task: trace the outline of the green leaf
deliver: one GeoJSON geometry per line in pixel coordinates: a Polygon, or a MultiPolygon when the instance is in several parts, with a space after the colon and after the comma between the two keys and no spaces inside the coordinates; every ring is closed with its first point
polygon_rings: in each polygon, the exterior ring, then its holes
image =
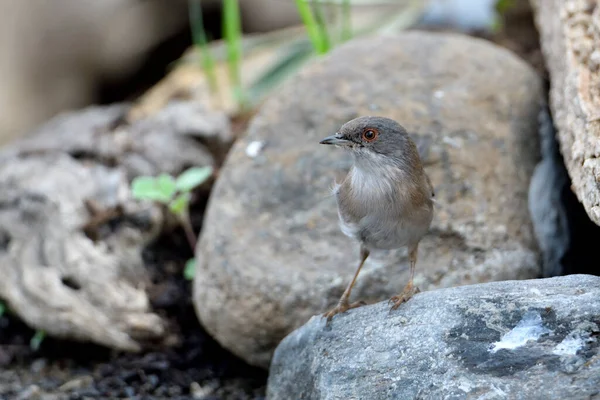
{"type": "Polygon", "coordinates": [[[0,317],[2,317],[6,311],[6,306],[4,302],[0,301],[0,317]]]}
{"type": "Polygon", "coordinates": [[[164,173],[158,176],[157,181],[158,189],[166,196],[170,199],[174,196],[177,190],[176,187],[175,179],[170,175],[164,173]]]}
{"type": "Polygon", "coordinates": [[[212,167],[207,166],[205,167],[192,167],[185,171],[177,178],[176,183],[176,188],[178,191],[185,192],[189,191],[202,184],[212,175],[213,171],[212,167]]]}
{"type": "Polygon", "coordinates": [[[139,176],[134,178],[131,184],[131,188],[133,197],[137,199],[145,199],[152,198],[156,190],[155,183],[155,178],[146,176],[139,176]]]}
{"type": "Polygon", "coordinates": [[[185,279],[188,280],[193,280],[193,279],[195,275],[195,258],[192,258],[187,261],[185,265],[183,274],[185,279]]]}
{"type": "Polygon", "coordinates": [[[142,200],[152,200],[164,203],[166,203],[170,201],[175,193],[175,182],[174,178],[166,174],[162,174],[157,178],[146,176],[142,176],[134,178],[131,185],[132,193],[134,198],[142,200]]]}
{"type": "Polygon", "coordinates": [[[184,216],[186,214],[191,196],[189,192],[185,192],[180,194],[169,204],[169,208],[172,213],[179,216],[184,216]]]}
{"type": "Polygon", "coordinates": [[[30,343],[30,348],[34,351],[38,351],[46,335],[46,332],[42,330],[37,330],[34,336],[31,338],[30,343]]]}

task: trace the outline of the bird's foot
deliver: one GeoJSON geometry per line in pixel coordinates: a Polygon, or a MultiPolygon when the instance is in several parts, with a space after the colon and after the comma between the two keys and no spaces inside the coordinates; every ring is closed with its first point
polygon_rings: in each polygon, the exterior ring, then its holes
{"type": "Polygon", "coordinates": [[[323,314],[323,317],[327,317],[327,322],[331,321],[332,318],[337,314],[346,312],[347,310],[357,308],[365,305],[367,304],[363,301],[358,301],[353,303],[349,303],[346,301],[347,302],[342,302],[338,303],[338,305],[329,311],[323,314]]]}
{"type": "Polygon", "coordinates": [[[391,307],[390,311],[396,310],[400,305],[406,302],[411,299],[413,295],[420,292],[419,288],[415,286],[412,282],[409,282],[400,294],[391,297],[388,303],[393,303],[392,307],[391,307]]]}

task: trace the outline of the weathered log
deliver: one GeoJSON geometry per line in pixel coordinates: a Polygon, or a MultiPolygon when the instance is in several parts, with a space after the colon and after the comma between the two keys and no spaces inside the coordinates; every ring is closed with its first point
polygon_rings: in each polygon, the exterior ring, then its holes
{"type": "Polygon", "coordinates": [[[96,107],[55,117],[32,135],[0,151],[0,299],[6,301],[10,309],[29,325],[55,336],[94,342],[118,349],[137,351],[145,339],[159,339],[166,333],[164,321],[152,311],[146,291],[152,284],[141,258],[141,250],[160,233],[166,219],[162,207],[133,200],[129,188],[130,179],[140,174],[156,175],[162,172],[176,174],[191,165],[214,165],[214,159],[201,140],[192,136],[206,135],[209,145],[230,134],[228,120],[224,115],[204,114],[200,108],[190,103],[169,104],[155,115],[130,123],[126,122],[127,105],[96,107]]]}
{"type": "Polygon", "coordinates": [[[531,0],[540,37],[542,48],[551,79],[550,102],[553,116],[558,132],[558,138],[567,169],[572,180],[572,187],[590,217],[596,224],[600,225],[600,6],[596,0],[531,0]]]}

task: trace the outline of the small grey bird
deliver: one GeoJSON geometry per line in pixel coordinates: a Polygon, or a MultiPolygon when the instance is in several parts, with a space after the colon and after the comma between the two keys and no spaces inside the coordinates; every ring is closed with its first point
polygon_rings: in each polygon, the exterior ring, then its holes
{"type": "Polygon", "coordinates": [[[419,243],[430,227],[433,216],[433,198],[434,194],[430,180],[424,170],[415,144],[401,125],[391,119],[382,117],[364,116],[352,120],[344,124],[336,134],[325,138],[319,143],[338,146],[351,152],[354,160],[354,164],[341,184],[336,183],[334,187],[341,230],[346,235],[360,242],[360,262],[352,280],[345,290],[336,307],[324,314],[329,322],[334,315],[365,304],[364,302],[349,303],[350,295],[359,273],[371,250],[408,248],[410,264],[410,279],[402,292],[389,300],[393,303],[391,310],[395,310],[420,290],[413,285],[414,273],[419,243]]]}

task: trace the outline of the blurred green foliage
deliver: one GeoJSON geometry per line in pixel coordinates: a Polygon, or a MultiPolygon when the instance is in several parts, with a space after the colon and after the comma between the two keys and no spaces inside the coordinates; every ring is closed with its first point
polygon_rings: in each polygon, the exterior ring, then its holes
{"type": "MultiPolygon", "coordinates": [[[[163,173],[156,177],[146,176],[141,176],[134,178],[131,184],[132,197],[139,200],[150,200],[165,205],[181,224],[185,232],[189,245],[194,253],[197,239],[193,230],[189,214],[189,208],[191,197],[191,192],[209,179],[213,173],[212,167],[207,166],[205,167],[193,167],[188,169],[182,173],[176,178],[168,174],[163,173]]],[[[184,275],[186,279],[190,279],[189,264],[193,265],[195,259],[190,259],[186,264],[184,271],[184,275]]]]}

